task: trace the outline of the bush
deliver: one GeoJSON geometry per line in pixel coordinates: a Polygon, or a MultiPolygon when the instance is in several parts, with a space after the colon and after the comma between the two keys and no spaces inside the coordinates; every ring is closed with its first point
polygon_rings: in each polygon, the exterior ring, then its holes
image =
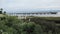
{"type": "Polygon", "coordinates": [[[6,19],[5,19],[1,21],[0,22],[0,30],[3,30],[1,31],[3,32],[0,31],[1,33],[6,34],[37,34],[42,33],[42,29],[41,26],[35,23],[31,22],[23,22],[22,20],[18,19],[16,18],[18,17],[7,16],[6,19]]]}

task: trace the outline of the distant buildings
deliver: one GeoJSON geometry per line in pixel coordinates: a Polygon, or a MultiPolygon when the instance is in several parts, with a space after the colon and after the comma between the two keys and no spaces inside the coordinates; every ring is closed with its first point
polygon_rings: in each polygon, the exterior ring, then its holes
{"type": "Polygon", "coordinates": [[[7,15],[14,16],[34,16],[45,17],[60,17],[59,12],[34,12],[30,13],[10,13],[7,15]]]}
{"type": "MultiPolygon", "coordinates": [[[[20,13],[9,13],[6,15],[11,16],[16,16],[20,17],[23,16],[21,17],[26,16],[33,16],[44,17],[60,17],[60,12],[54,11],[56,12],[53,12],[49,11],[51,12],[45,11],[44,12],[42,11],[38,12],[32,12],[20,13]]],[[[1,15],[3,10],[3,9],[1,7],[0,12],[1,15]]],[[[5,12],[2,14],[6,14],[6,10],[5,12]]]]}

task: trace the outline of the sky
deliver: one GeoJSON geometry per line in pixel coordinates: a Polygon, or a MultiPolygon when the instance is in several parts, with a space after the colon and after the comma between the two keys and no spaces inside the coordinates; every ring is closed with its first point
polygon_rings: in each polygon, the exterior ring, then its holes
{"type": "Polygon", "coordinates": [[[59,9],[60,11],[60,0],[0,0],[0,8],[2,8],[6,11],[20,11],[31,10],[35,9],[36,10],[43,9],[47,9],[45,10],[50,9],[59,9]]]}

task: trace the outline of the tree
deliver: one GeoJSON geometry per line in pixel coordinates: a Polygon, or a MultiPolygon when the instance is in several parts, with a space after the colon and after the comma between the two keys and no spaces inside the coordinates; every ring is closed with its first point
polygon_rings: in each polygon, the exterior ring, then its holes
{"type": "Polygon", "coordinates": [[[3,14],[4,14],[5,16],[6,12],[5,10],[3,14]]]}
{"type": "Polygon", "coordinates": [[[0,14],[2,14],[3,8],[0,9],[0,14]]]}

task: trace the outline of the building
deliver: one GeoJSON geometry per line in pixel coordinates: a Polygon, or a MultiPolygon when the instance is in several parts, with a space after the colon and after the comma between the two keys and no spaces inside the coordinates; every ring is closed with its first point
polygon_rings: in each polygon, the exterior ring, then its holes
{"type": "Polygon", "coordinates": [[[33,13],[8,13],[9,16],[18,16],[18,18],[27,18],[25,17],[30,16],[41,17],[60,17],[60,12],[35,12],[33,13]]]}
{"type": "Polygon", "coordinates": [[[52,16],[53,14],[53,16],[58,14],[58,12],[35,12],[33,13],[10,13],[7,15],[16,16],[52,16]]]}

